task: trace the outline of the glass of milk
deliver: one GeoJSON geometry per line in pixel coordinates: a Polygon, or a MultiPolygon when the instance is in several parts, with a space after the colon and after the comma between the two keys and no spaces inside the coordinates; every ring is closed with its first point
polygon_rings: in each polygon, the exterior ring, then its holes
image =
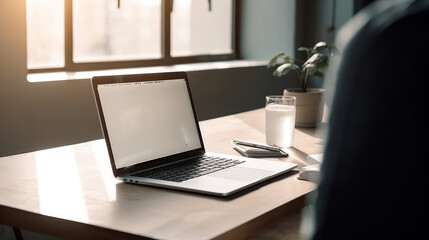
{"type": "Polygon", "coordinates": [[[292,144],[294,133],[295,124],[296,108],[296,98],[292,96],[285,96],[278,95],[274,96],[267,96],[265,109],[266,115],[266,144],[284,148],[286,147],[290,147],[292,144]]]}

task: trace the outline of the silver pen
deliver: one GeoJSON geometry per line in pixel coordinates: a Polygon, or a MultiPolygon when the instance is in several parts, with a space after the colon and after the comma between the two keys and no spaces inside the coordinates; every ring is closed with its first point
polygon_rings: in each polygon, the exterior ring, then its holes
{"type": "Polygon", "coordinates": [[[289,154],[282,149],[282,148],[274,146],[263,144],[246,141],[240,140],[232,140],[232,142],[238,145],[240,145],[252,147],[268,150],[273,151],[281,152],[285,154],[289,154]]]}

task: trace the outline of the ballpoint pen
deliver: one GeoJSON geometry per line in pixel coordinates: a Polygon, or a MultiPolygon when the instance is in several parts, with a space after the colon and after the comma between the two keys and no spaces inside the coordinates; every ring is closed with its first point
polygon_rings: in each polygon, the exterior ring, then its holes
{"type": "Polygon", "coordinates": [[[234,144],[246,146],[258,148],[267,150],[281,152],[285,154],[289,154],[288,153],[284,151],[281,147],[279,147],[263,144],[246,141],[240,140],[232,140],[232,141],[234,144]]]}

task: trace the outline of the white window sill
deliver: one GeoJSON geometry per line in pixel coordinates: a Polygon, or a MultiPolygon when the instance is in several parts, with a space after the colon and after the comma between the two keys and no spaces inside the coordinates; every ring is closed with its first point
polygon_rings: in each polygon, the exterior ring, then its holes
{"type": "Polygon", "coordinates": [[[27,77],[28,82],[43,82],[52,81],[75,80],[90,79],[94,76],[113,75],[138,74],[147,73],[165,72],[182,71],[188,72],[191,71],[197,71],[221,69],[238,68],[248,67],[265,66],[267,63],[267,61],[261,60],[236,60],[234,61],[227,61],[215,62],[199,63],[183,64],[168,66],[143,67],[139,68],[112,69],[106,70],[83,71],[73,72],[64,72],[36,73],[28,74],[27,77]]]}

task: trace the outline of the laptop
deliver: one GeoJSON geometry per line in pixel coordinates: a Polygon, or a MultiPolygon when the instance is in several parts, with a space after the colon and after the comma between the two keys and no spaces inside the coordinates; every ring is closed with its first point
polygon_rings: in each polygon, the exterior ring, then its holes
{"type": "Polygon", "coordinates": [[[296,164],[283,162],[206,152],[204,146],[186,72],[159,73],[115,76],[96,76],[91,79],[92,86],[99,116],[110,159],[113,174],[116,178],[125,182],[181,190],[219,196],[227,196],[246,188],[296,168],[296,164]]]}

